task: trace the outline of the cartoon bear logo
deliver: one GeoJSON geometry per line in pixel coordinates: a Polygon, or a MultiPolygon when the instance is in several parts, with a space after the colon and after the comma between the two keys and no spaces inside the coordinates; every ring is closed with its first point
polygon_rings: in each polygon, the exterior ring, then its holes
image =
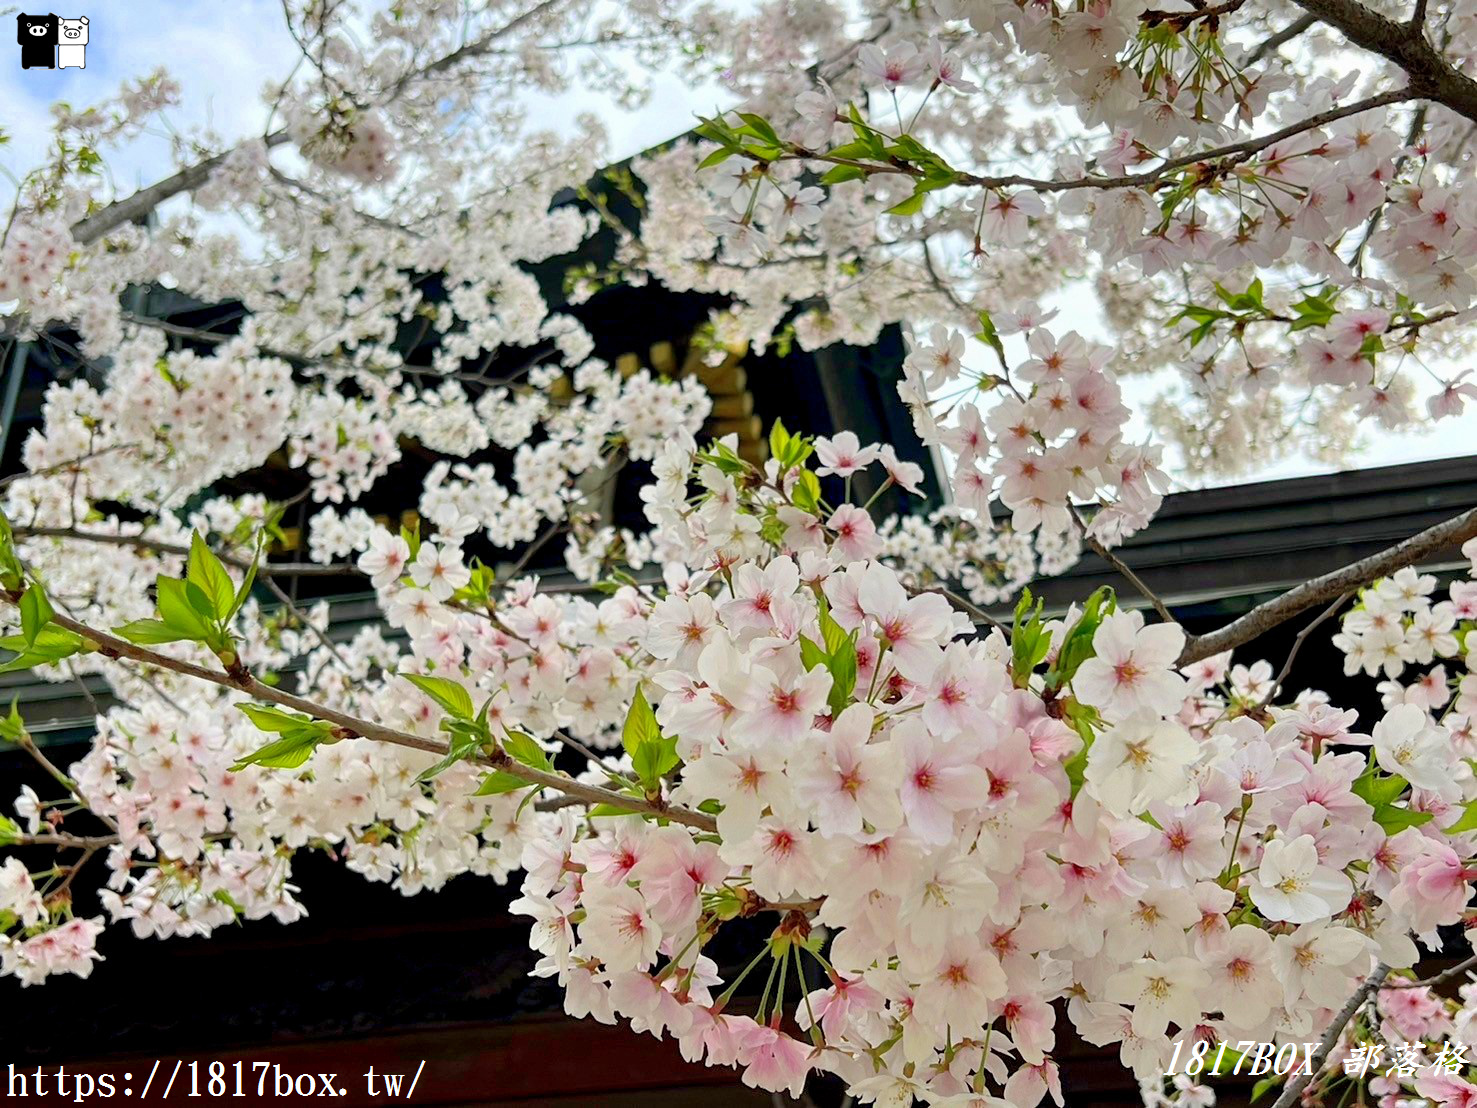
{"type": "Polygon", "coordinates": [[[57,68],[62,69],[71,67],[86,68],[85,54],[88,41],[89,24],[86,16],[75,18],[59,18],[59,47],[57,53],[57,68]]]}
{"type": "Polygon", "coordinates": [[[18,41],[22,48],[22,65],[23,69],[36,68],[55,69],[55,49],[59,41],[59,22],[56,14],[36,15],[18,14],[18,41]]]}

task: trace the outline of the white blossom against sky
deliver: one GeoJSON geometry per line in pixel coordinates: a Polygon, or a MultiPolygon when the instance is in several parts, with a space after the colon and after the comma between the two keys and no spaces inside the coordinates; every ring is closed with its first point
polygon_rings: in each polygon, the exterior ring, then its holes
{"type": "MultiPolygon", "coordinates": [[[[268,114],[261,92],[265,82],[289,73],[298,51],[284,27],[279,0],[75,0],[75,5],[55,13],[64,17],[88,16],[90,31],[86,70],[21,70],[18,45],[2,47],[9,55],[0,61],[0,124],[10,141],[0,148],[0,170],[16,176],[40,157],[48,140],[51,104],[60,99],[80,106],[106,98],[125,78],[165,67],[182,88],[182,104],[169,115],[171,124],[185,134],[206,126],[225,140],[260,132],[268,114]]],[[[558,128],[582,112],[595,112],[607,128],[611,160],[626,158],[692,126],[694,114],[732,105],[718,84],[693,90],[686,80],[659,80],[649,101],[637,110],[621,110],[601,96],[576,93],[538,102],[538,125],[558,128]]],[[[1477,415],[1471,414],[1410,433],[1367,432],[1367,446],[1352,462],[1361,467],[1477,454],[1477,415]]],[[[122,193],[150,183],[169,170],[169,137],[162,132],[151,142],[136,143],[108,159],[113,178],[122,193]]],[[[1090,337],[1105,339],[1091,294],[1068,292],[1054,301],[1070,324],[1090,337]]],[[[1241,480],[1287,477],[1319,472],[1327,468],[1293,456],[1241,480]]],[[[1163,382],[1133,378],[1124,382],[1126,402],[1141,412],[1163,382]]],[[[9,24],[24,7],[0,6],[0,19],[9,24]]],[[[1129,431],[1141,435],[1148,429],[1140,417],[1129,431]]],[[[987,361],[992,355],[978,346],[971,354],[987,361]]],[[[27,5],[49,11],[55,0],[27,5]]]]}

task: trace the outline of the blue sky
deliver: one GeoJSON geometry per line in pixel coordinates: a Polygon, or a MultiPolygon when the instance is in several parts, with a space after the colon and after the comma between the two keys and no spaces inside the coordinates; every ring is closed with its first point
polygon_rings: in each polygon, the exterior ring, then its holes
{"type": "MultiPolygon", "coordinates": [[[[266,81],[286,75],[297,52],[283,25],[279,0],[76,0],[77,7],[55,11],[65,17],[88,16],[90,33],[85,70],[21,70],[18,46],[9,30],[18,11],[51,11],[51,4],[0,5],[9,58],[0,62],[0,126],[11,135],[10,145],[0,147],[0,169],[16,175],[35,163],[47,143],[51,104],[59,99],[83,106],[109,97],[123,80],[164,66],[183,89],[182,105],[168,114],[168,125],[182,131],[208,126],[228,140],[260,131],[267,116],[261,93],[266,81]]],[[[604,100],[575,94],[539,103],[540,124],[590,110],[599,114],[608,126],[612,159],[625,157],[691,126],[694,111],[709,111],[724,97],[715,86],[694,91],[685,80],[661,80],[649,104],[636,111],[615,110],[604,100]]],[[[1355,464],[1367,467],[1477,452],[1477,412],[1414,434],[1371,433],[1355,464]]],[[[118,190],[127,193],[169,172],[167,135],[162,131],[108,159],[118,190]]],[[[1091,296],[1069,292],[1057,301],[1082,332],[1102,338],[1091,296]]],[[[1256,476],[1270,478],[1318,472],[1324,468],[1298,458],[1267,466],[1256,476]]],[[[1128,382],[1129,403],[1138,408],[1159,389],[1151,382],[1128,382]]]]}

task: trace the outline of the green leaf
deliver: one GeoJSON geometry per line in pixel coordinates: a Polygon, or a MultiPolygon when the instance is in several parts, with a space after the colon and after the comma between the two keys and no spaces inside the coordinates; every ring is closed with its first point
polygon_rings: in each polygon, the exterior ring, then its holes
{"type": "Polygon", "coordinates": [[[1477,799],[1465,806],[1462,816],[1452,825],[1443,829],[1443,834],[1452,835],[1477,829],[1477,799]]]}
{"type": "Polygon", "coordinates": [[[812,640],[802,634],[799,638],[802,662],[807,671],[813,670],[818,666],[829,666],[830,655],[823,650],[812,640]]]}
{"type": "Polygon", "coordinates": [[[796,507],[808,512],[815,513],[818,509],[821,491],[819,480],[813,472],[807,469],[801,469],[799,475],[791,495],[792,500],[796,507]]]}
{"type": "Polygon", "coordinates": [[[1045,602],[1038,599],[1032,609],[1032,596],[1029,589],[1025,589],[1016,609],[1011,640],[1012,652],[1012,673],[1015,685],[1021,688],[1026,687],[1035,668],[1046,656],[1050,647],[1050,637],[1047,633],[1041,615],[1045,602]]]}
{"type": "Polygon", "coordinates": [[[1434,818],[1434,813],[1390,805],[1375,810],[1374,819],[1390,836],[1404,829],[1425,824],[1434,818]]]}
{"type": "Polygon", "coordinates": [[[206,544],[199,532],[195,531],[192,536],[187,568],[187,581],[200,590],[207,602],[206,614],[211,618],[224,619],[231,613],[236,595],[236,589],[222,562],[206,544]]]}
{"type": "Polygon", "coordinates": [[[862,179],[866,177],[866,172],[860,167],[848,165],[835,165],[820,177],[820,181],[822,185],[830,186],[852,180],[862,179]]]}
{"type": "Polygon", "coordinates": [[[475,712],[471,696],[465,687],[458,682],[449,679],[411,674],[402,675],[453,717],[463,720],[471,720],[474,716],[475,712]]]}
{"type": "Polygon", "coordinates": [[[828,701],[833,716],[840,714],[850,702],[855,688],[857,677],[857,655],[855,645],[849,635],[832,654],[829,667],[833,680],[828,696],[828,701]]]}
{"type": "Polygon", "coordinates": [[[732,147],[722,147],[706,156],[696,167],[700,170],[719,165],[739,151],[732,147]]]}
{"type": "Polygon", "coordinates": [[[791,437],[784,425],[782,419],[776,418],[769,433],[769,444],[771,456],[777,460],[782,460],[786,453],[791,437]]]}
{"type": "Polygon", "coordinates": [[[1070,786],[1070,795],[1075,798],[1085,783],[1085,771],[1089,753],[1095,737],[1090,721],[1094,713],[1092,709],[1074,702],[1069,702],[1068,718],[1074,729],[1082,740],[1083,745],[1075,754],[1064,762],[1063,767],[1068,777],[1070,786]]]}
{"type": "Polygon", "coordinates": [[[8,846],[14,844],[22,839],[22,832],[20,826],[12,819],[5,817],[0,817],[0,846],[8,846]]]}
{"type": "Polygon", "coordinates": [[[851,634],[843,629],[834,619],[831,615],[828,607],[823,607],[820,612],[819,622],[826,651],[833,656],[844,644],[852,644],[853,640],[851,634]]]}
{"type": "Polygon", "coordinates": [[[649,789],[657,788],[661,779],[679,764],[680,760],[676,752],[676,737],[668,738],[659,736],[655,739],[642,744],[632,758],[633,767],[642,783],[649,789]]]}
{"type": "Polygon", "coordinates": [[[0,666],[0,673],[12,672],[58,662],[80,651],[83,645],[81,638],[75,633],[52,624],[48,624],[37,631],[34,642],[27,644],[23,635],[11,635],[0,638],[0,648],[14,652],[18,655],[0,666]]]}
{"type": "Polygon", "coordinates": [[[766,119],[754,113],[740,112],[737,113],[751,131],[755,137],[771,145],[778,146],[783,145],[778,135],[766,119]]]}
{"type": "Polygon", "coordinates": [[[640,813],[609,803],[602,803],[589,808],[586,814],[591,818],[641,816],[645,817],[645,813],[640,813]]]}
{"type": "Polygon", "coordinates": [[[504,794],[528,787],[531,783],[504,771],[498,770],[487,774],[474,795],[484,796],[504,794]]]}
{"type": "Polygon", "coordinates": [[[246,766],[255,764],[266,768],[295,769],[307,762],[318,745],[328,737],[326,729],[319,727],[304,727],[295,730],[287,731],[282,738],[268,744],[238,760],[231,768],[231,772],[239,772],[246,766]]]}
{"type": "Polygon", "coordinates": [[[887,209],[885,214],[903,217],[914,215],[921,211],[928,191],[919,185],[909,197],[887,209]]]}
{"type": "Polygon", "coordinates": [[[197,607],[197,603],[208,605],[203,593],[196,587],[183,580],[162,576],[157,577],[157,606],[162,621],[172,629],[180,633],[181,638],[202,642],[211,635],[212,629],[206,615],[197,607]],[[198,599],[194,604],[190,595],[192,587],[198,599]]]}
{"type": "Polygon", "coordinates": [[[50,623],[55,613],[41,586],[33,581],[22,595],[19,604],[22,628],[22,636],[27,647],[33,646],[40,631],[50,623]]]}
{"type": "Polygon", "coordinates": [[[1353,783],[1350,791],[1377,809],[1390,806],[1405,792],[1409,782],[1398,776],[1381,776],[1371,764],[1370,769],[1353,783]]]}
{"type": "Polygon", "coordinates": [[[13,743],[19,743],[27,733],[23,720],[18,712],[17,705],[18,698],[13,698],[8,715],[0,720],[0,738],[13,743]]]}
{"type": "Polygon", "coordinates": [[[188,640],[193,641],[195,637],[194,633],[178,630],[158,620],[148,619],[139,619],[113,629],[114,633],[135,644],[148,645],[188,640]]]}
{"type": "Polygon", "coordinates": [[[534,801],[537,796],[544,791],[545,786],[538,785],[533,788],[523,797],[516,810],[514,818],[515,822],[520,817],[527,806],[534,801]]]}
{"type": "Polygon", "coordinates": [[[622,742],[625,749],[634,758],[642,745],[660,740],[661,736],[660,729],[652,709],[644,694],[644,690],[638,685],[622,729],[622,742]]]}
{"type": "Polygon", "coordinates": [[[418,782],[428,781],[439,775],[457,763],[464,760],[478,749],[479,741],[477,736],[459,741],[452,741],[448,754],[430,767],[420,773],[417,777],[418,782]]]}
{"type": "Polygon", "coordinates": [[[993,349],[1003,367],[1006,363],[1006,355],[1002,340],[989,312],[982,310],[979,314],[981,329],[976,336],[980,341],[984,342],[993,349]]]}
{"type": "Polygon", "coordinates": [[[1082,663],[1096,654],[1093,639],[1105,616],[1112,613],[1115,607],[1115,594],[1110,586],[1102,586],[1090,596],[1084,606],[1083,614],[1065,635],[1053,667],[1048,676],[1048,687],[1059,688],[1068,683],[1082,663]]]}
{"type": "Polygon", "coordinates": [[[259,538],[252,562],[245,575],[224,618],[227,622],[233,618],[242,607],[249,596],[258,572],[260,562],[265,546],[264,532],[259,538]]]}
{"type": "Polygon", "coordinates": [[[304,714],[287,712],[274,707],[250,703],[239,703],[235,706],[246,715],[259,730],[271,733],[285,733],[307,727],[321,727],[326,730],[328,726],[304,714]]]}
{"type": "Polygon", "coordinates": [[[623,745],[631,756],[634,769],[645,787],[653,789],[658,788],[661,778],[678,764],[675,738],[664,737],[643,690],[638,686],[624,725],[622,735],[623,745]]]}
{"type": "Polygon", "coordinates": [[[546,771],[552,771],[553,767],[548,754],[532,737],[522,732],[510,730],[505,733],[501,744],[504,750],[517,761],[523,764],[546,771]]]}

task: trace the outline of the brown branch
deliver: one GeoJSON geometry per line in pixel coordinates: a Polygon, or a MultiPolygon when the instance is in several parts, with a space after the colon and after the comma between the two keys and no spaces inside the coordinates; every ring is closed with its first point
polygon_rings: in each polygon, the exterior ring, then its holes
{"type": "MultiPolygon", "coordinates": [[[[339,711],[267,685],[245,671],[234,675],[209,669],[137,645],[57,613],[52,622],[96,644],[105,656],[140,662],[243,693],[258,700],[289,708],[340,728],[351,735],[421,751],[441,757],[448,753],[448,747],[439,741],[401,731],[339,711]]],[[[716,821],[705,813],[661,802],[650,801],[574,780],[565,774],[540,770],[515,761],[505,754],[472,757],[468,760],[490,769],[499,770],[534,785],[539,785],[598,804],[608,804],[628,811],[655,816],[706,831],[716,831],[716,821]]]]}
{"type": "Polygon", "coordinates": [[[1471,120],[1477,121],[1477,82],[1448,62],[1426,37],[1419,23],[1395,21],[1352,0],[1293,0],[1298,6],[1341,32],[1351,43],[1385,58],[1408,74],[1411,90],[1419,97],[1440,103],[1471,120]]]}
{"type": "Polygon", "coordinates": [[[1139,20],[1149,27],[1165,23],[1177,32],[1182,33],[1196,21],[1205,20],[1208,27],[1212,32],[1218,28],[1220,16],[1234,12],[1244,5],[1247,0],[1225,0],[1220,4],[1209,7],[1204,6],[1203,0],[1190,0],[1195,6],[1191,11],[1171,11],[1156,9],[1150,9],[1140,13],[1139,20]]]}
{"type": "Polygon", "coordinates": [[[119,835],[91,836],[77,836],[60,833],[44,833],[32,835],[19,835],[10,840],[7,845],[22,846],[50,846],[81,849],[85,851],[102,849],[120,843],[119,835]]]}
{"type": "Polygon", "coordinates": [[[69,890],[75,879],[85,865],[102,848],[95,846],[84,848],[81,856],[67,867],[66,875],[58,887],[45,895],[49,901],[66,896],[70,902],[69,890]]]}
{"type": "MultiPolygon", "coordinates": [[[[77,242],[84,245],[92,243],[120,225],[143,218],[164,202],[176,195],[201,188],[233,152],[234,148],[198,162],[121,200],[112,202],[72,225],[71,234],[77,242]]],[[[262,140],[269,149],[287,142],[289,137],[285,128],[263,136],[262,140]]]]}
{"type": "Polygon", "coordinates": [[[1272,1108],[1289,1108],[1298,1103],[1302,1092],[1321,1068],[1323,1062],[1347,1024],[1371,993],[1378,989],[1390,971],[1383,963],[1378,963],[1360,986],[1332,1019],[1306,1063],[1283,1089],[1272,1108]]]}
{"type": "Polygon", "coordinates": [[[1432,554],[1477,537],[1477,507],[1417,534],[1387,549],[1332,572],[1310,580],[1253,609],[1224,627],[1189,640],[1176,663],[1182,666],[1246,643],[1304,610],[1361,587],[1432,554]]]}
{"type": "Polygon", "coordinates": [[[25,479],[46,477],[69,472],[75,475],[85,463],[112,453],[139,448],[143,444],[136,442],[116,444],[87,453],[35,470],[25,470],[0,479],[0,488],[25,479]]]}
{"type": "MultiPolygon", "coordinates": [[[[82,245],[90,244],[120,225],[143,218],[164,202],[179,194],[193,191],[203,186],[237,147],[204,159],[125,198],[108,204],[72,225],[71,230],[74,239],[82,245]]],[[[404,74],[390,86],[380,102],[392,102],[413,82],[453,67],[462,61],[488,52],[492,43],[558,4],[561,0],[544,0],[532,8],[474,42],[464,45],[421,68],[404,74]]],[[[261,137],[268,150],[290,141],[287,129],[279,129],[261,137]]]]}
{"type": "Polygon", "coordinates": [[[1393,989],[1404,989],[1422,987],[1435,987],[1460,976],[1466,972],[1477,968],[1477,955],[1474,955],[1428,978],[1415,980],[1396,980],[1387,982],[1383,987],[1393,989]]]}

